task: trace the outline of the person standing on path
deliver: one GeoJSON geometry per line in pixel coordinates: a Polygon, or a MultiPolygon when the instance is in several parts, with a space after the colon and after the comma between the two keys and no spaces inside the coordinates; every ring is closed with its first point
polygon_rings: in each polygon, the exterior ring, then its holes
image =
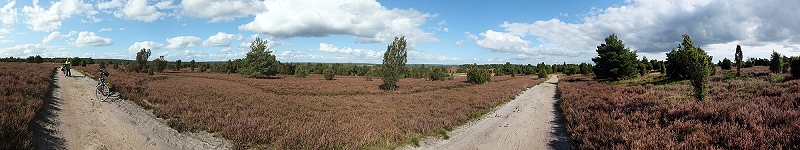
{"type": "Polygon", "coordinates": [[[71,70],[70,72],[71,67],[71,63],[68,57],[64,65],[65,71],[64,69],[65,73],[65,76],[71,76],[71,70]]]}

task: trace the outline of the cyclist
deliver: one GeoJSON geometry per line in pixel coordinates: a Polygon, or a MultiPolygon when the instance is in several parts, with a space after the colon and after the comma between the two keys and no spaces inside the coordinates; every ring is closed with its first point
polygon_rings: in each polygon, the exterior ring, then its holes
{"type": "Polygon", "coordinates": [[[65,76],[71,76],[71,70],[70,72],[71,63],[68,57],[65,63],[63,69],[64,67],[65,76]]]}

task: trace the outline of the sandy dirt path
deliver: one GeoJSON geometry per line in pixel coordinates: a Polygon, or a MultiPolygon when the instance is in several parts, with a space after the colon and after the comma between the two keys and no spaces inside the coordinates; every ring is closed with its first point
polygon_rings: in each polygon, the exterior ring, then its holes
{"type": "Polygon", "coordinates": [[[213,137],[207,133],[180,133],[166,125],[162,119],[157,118],[149,111],[143,109],[130,101],[117,99],[113,95],[107,102],[102,102],[96,99],[94,92],[94,87],[98,82],[72,69],[72,77],[65,77],[60,70],[56,75],[52,98],[45,102],[45,111],[37,117],[38,130],[34,134],[33,141],[36,149],[144,149],[152,150],[165,149],[230,149],[231,144],[225,140],[213,137]]]}
{"type": "Polygon", "coordinates": [[[497,108],[480,119],[472,121],[448,133],[451,139],[446,140],[436,137],[430,137],[421,141],[421,147],[416,147],[406,146],[405,149],[452,149],[457,150],[480,149],[502,149],[506,150],[517,149],[535,150],[546,149],[570,149],[568,134],[563,124],[563,120],[557,106],[556,88],[558,80],[557,75],[553,75],[545,82],[529,89],[515,99],[497,108]]]}

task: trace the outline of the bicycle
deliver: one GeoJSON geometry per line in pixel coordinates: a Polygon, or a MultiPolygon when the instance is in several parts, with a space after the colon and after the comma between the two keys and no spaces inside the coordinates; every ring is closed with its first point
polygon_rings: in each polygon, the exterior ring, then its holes
{"type": "Polygon", "coordinates": [[[105,76],[108,76],[108,72],[101,69],[99,69],[100,71],[98,78],[98,83],[96,86],[96,97],[102,102],[104,102],[111,94],[110,88],[108,86],[105,82],[105,76]]]}

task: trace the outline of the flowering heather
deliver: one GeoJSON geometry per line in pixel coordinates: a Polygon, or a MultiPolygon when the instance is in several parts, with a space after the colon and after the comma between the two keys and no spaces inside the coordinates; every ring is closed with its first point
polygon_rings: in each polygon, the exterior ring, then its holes
{"type": "Polygon", "coordinates": [[[433,135],[437,130],[450,128],[486,113],[495,106],[509,100],[522,91],[544,81],[544,79],[533,79],[529,76],[497,77],[485,85],[473,85],[466,82],[466,77],[457,77],[453,80],[445,81],[425,81],[425,79],[402,79],[398,82],[399,88],[395,91],[385,92],[379,88],[381,81],[366,81],[361,77],[343,76],[331,81],[325,80],[320,74],[313,74],[306,78],[296,78],[289,76],[281,76],[277,79],[256,79],[235,75],[190,72],[157,74],[152,76],[111,71],[111,76],[107,80],[126,97],[148,108],[153,109],[156,116],[164,118],[170,126],[180,131],[208,131],[232,141],[239,148],[316,149],[354,149],[376,147],[392,147],[404,144],[415,134],[433,135]]]}
{"type": "Polygon", "coordinates": [[[0,149],[31,149],[31,144],[32,132],[28,126],[31,121],[42,106],[52,81],[56,66],[48,63],[43,64],[27,63],[5,62],[0,62],[0,111],[0,141],[0,149]]]}
{"type": "Polygon", "coordinates": [[[800,149],[800,80],[772,83],[763,78],[749,78],[710,82],[709,86],[710,90],[707,101],[699,102],[691,98],[689,83],[684,81],[657,85],[650,84],[633,86],[613,85],[602,84],[595,81],[581,81],[563,78],[558,87],[561,98],[561,107],[573,142],[572,147],[576,149],[800,149]]]}

